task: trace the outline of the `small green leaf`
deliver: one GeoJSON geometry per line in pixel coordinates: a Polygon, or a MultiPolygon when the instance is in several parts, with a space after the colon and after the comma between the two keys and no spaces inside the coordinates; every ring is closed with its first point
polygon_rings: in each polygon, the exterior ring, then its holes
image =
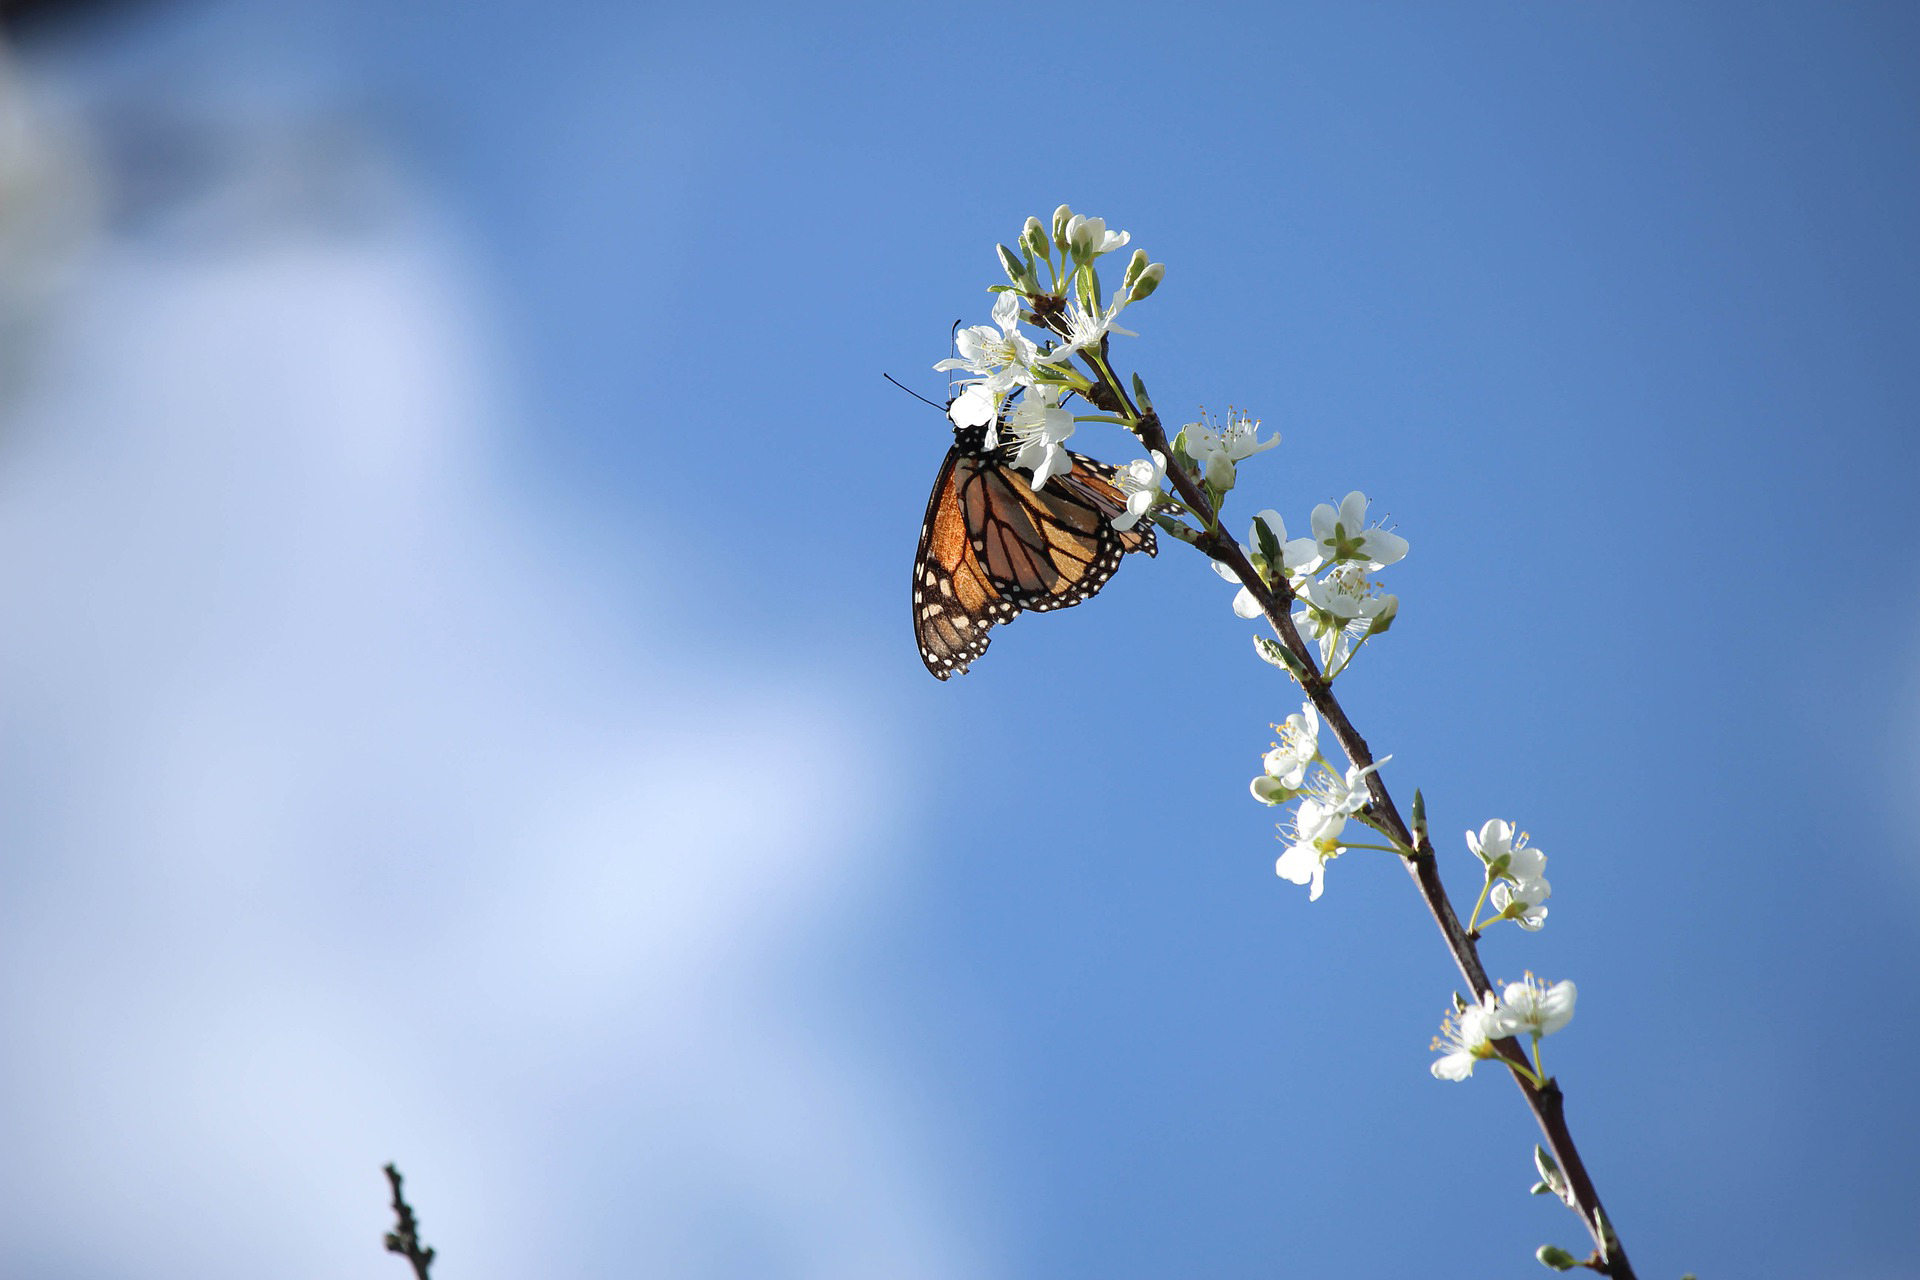
{"type": "Polygon", "coordinates": [[[1152,412],[1152,403],[1142,380],[1136,371],[1131,377],[1132,385],[1139,408],[1144,412],[1152,412]]]}
{"type": "Polygon", "coordinates": [[[1002,267],[1011,282],[1017,285],[1023,283],[1029,273],[1027,265],[1016,252],[1003,244],[996,246],[1002,267]]]}
{"type": "Polygon", "coordinates": [[[1279,571],[1283,563],[1283,554],[1279,541],[1265,520],[1256,517],[1253,522],[1254,530],[1260,553],[1267,566],[1267,575],[1270,579],[1279,571]]]}

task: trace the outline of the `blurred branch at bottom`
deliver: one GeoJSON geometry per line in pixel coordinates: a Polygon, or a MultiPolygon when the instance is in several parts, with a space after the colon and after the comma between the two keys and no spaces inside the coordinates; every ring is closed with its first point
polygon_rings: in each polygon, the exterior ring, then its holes
{"type": "Polygon", "coordinates": [[[417,1280],[430,1280],[429,1268],[435,1257],[435,1250],[422,1244],[419,1238],[418,1222],[412,1209],[405,1200],[402,1190],[402,1176],[394,1163],[388,1163],[383,1167],[392,1191],[392,1207],[396,1215],[397,1228],[385,1235],[385,1246],[388,1252],[404,1255],[411,1265],[417,1280]]]}

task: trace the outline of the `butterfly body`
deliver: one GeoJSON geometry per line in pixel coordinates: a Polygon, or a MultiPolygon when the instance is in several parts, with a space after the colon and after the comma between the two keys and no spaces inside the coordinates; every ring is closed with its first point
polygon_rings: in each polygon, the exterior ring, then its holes
{"type": "Polygon", "coordinates": [[[1108,465],[1073,452],[1071,470],[1052,477],[1036,494],[1029,475],[1011,465],[1012,447],[986,448],[985,426],[959,428],[938,474],[923,521],[914,570],[913,601],[915,637],[925,666],[940,680],[965,671],[988,648],[990,627],[1008,622],[1025,609],[1037,612],[1069,607],[1092,597],[1107,583],[1127,552],[1157,553],[1152,527],[1143,523],[1123,532],[1112,528],[1112,518],[1125,510],[1125,497],[1108,465]]]}

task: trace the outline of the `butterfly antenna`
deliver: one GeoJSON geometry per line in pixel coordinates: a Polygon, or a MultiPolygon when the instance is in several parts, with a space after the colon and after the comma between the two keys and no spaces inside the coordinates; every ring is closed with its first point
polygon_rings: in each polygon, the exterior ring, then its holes
{"type": "Polygon", "coordinates": [[[883,377],[897,387],[925,403],[945,413],[947,406],[942,406],[901,383],[890,375],[883,373],[883,377]]]}
{"type": "MultiPolygon", "coordinates": [[[[950,335],[950,349],[952,357],[957,359],[957,333],[963,322],[960,318],[955,320],[952,327],[950,335]]],[[[950,403],[957,395],[955,390],[956,382],[950,378],[949,385],[949,397],[950,403]]]]}

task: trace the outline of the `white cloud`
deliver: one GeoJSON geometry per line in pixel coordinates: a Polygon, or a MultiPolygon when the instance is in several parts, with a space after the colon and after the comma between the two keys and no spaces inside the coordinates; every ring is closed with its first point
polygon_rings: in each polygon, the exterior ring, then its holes
{"type": "Polygon", "coordinates": [[[843,1001],[813,981],[877,872],[872,748],[830,688],[743,683],[655,634],[638,653],[600,629],[590,570],[556,560],[555,539],[489,472],[485,433],[500,387],[456,263],[418,215],[346,237],[294,226],[184,253],[129,239],[99,247],[42,350],[37,380],[0,431],[0,869],[0,1014],[9,1030],[0,1069],[0,1270],[199,1277],[382,1274],[383,1159],[398,1158],[448,1275],[933,1276],[969,1269],[930,1152],[941,1143],[906,1084],[874,1064],[843,1001]]]}

